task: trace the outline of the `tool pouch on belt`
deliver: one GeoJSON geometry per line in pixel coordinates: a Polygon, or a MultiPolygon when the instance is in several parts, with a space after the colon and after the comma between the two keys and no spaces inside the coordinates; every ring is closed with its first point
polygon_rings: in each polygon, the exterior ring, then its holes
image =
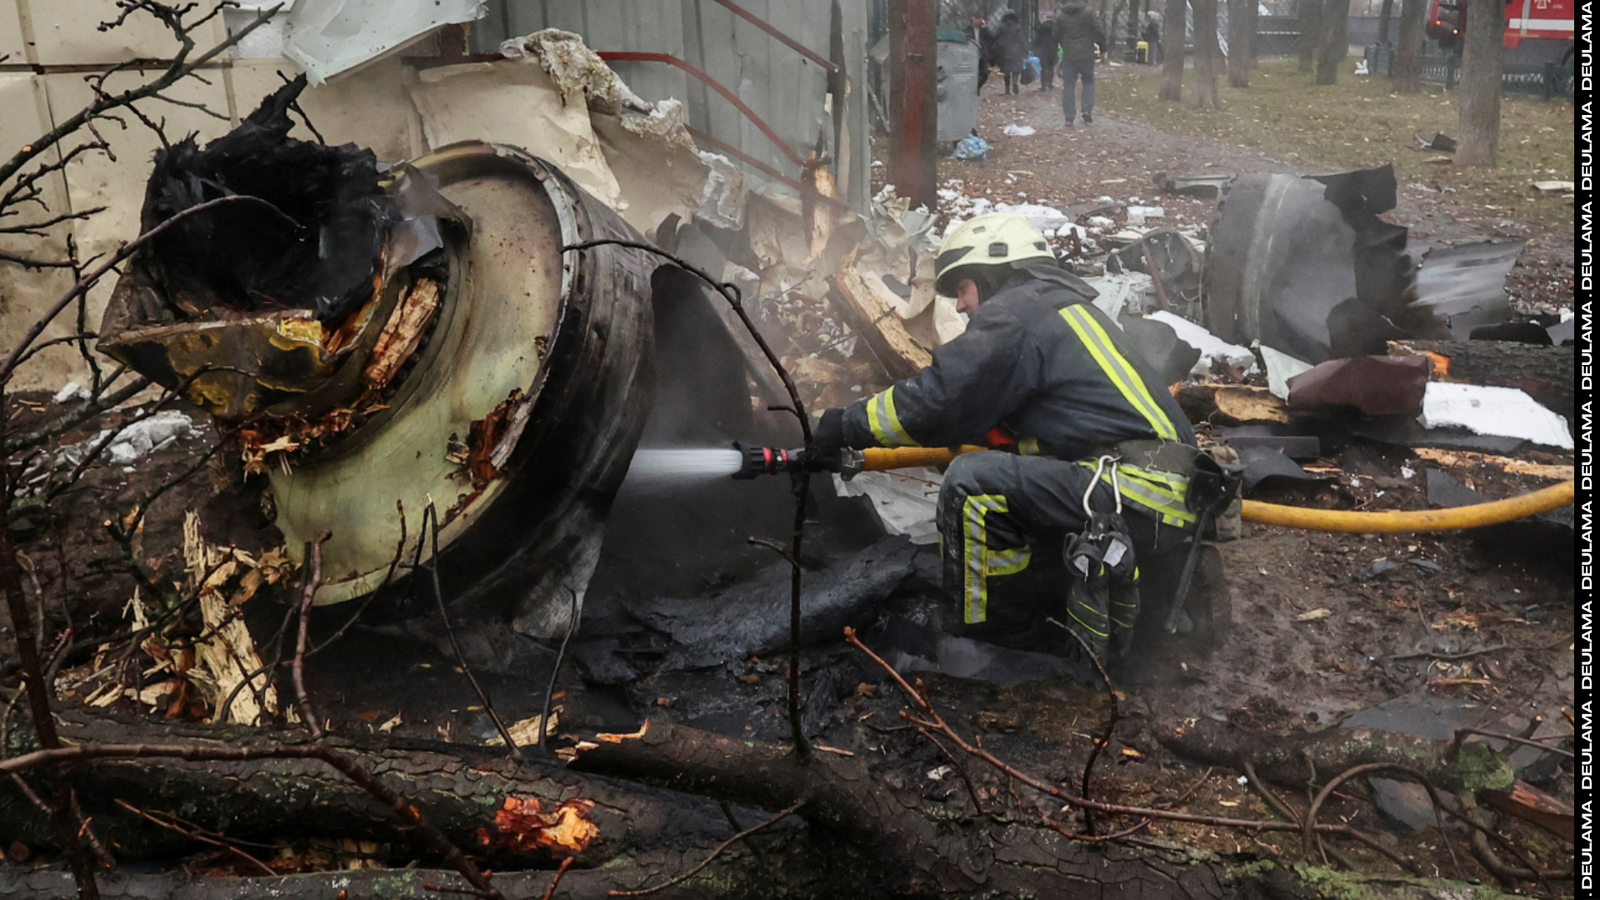
{"type": "Polygon", "coordinates": [[[1133,544],[1121,515],[1095,514],[1083,533],[1067,536],[1064,547],[1065,562],[1069,571],[1069,583],[1066,600],[1066,625],[1082,638],[1104,662],[1110,662],[1128,649],[1139,613],[1139,576],[1133,544]]]}
{"type": "Polygon", "coordinates": [[[1211,532],[1201,537],[1219,542],[1228,542],[1242,538],[1242,486],[1243,466],[1237,451],[1226,445],[1209,446],[1205,451],[1219,467],[1223,478],[1222,491],[1225,498],[1211,520],[1211,532]]]}
{"type": "Polygon", "coordinates": [[[1237,463],[1237,454],[1229,447],[1217,447],[1199,453],[1195,458],[1193,471],[1190,477],[1186,502],[1190,509],[1198,513],[1208,512],[1216,531],[1215,535],[1205,534],[1200,538],[1234,539],[1241,528],[1237,521],[1227,522],[1230,512],[1237,516],[1241,491],[1243,466],[1237,463]],[[1232,538],[1223,536],[1233,531],[1232,538]]]}

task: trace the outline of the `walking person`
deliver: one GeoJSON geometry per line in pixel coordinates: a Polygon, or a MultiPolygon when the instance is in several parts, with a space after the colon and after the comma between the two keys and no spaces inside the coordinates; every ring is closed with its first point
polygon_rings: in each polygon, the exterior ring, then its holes
{"type": "Polygon", "coordinates": [[[1161,60],[1161,20],[1158,12],[1151,10],[1146,13],[1146,21],[1141,37],[1147,44],[1146,64],[1154,66],[1159,64],[1161,60]]]}
{"type": "Polygon", "coordinates": [[[1062,53],[1062,107],[1066,127],[1073,127],[1077,112],[1074,94],[1076,82],[1082,80],[1081,106],[1083,123],[1090,124],[1092,120],[1096,56],[1109,50],[1108,39],[1099,21],[1083,0],[1068,0],[1056,18],[1056,32],[1062,53]]]}
{"type": "Polygon", "coordinates": [[[1037,26],[1032,44],[1033,53],[1040,61],[1041,91],[1050,91],[1053,87],[1053,81],[1059,54],[1054,13],[1046,10],[1037,26]]]}
{"type": "Polygon", "coordinates": [[[1018,13],[1013,10],[1007,10],[995,32],[994,43],[994,62],[1003,72],[1006,94],[1020,94],[1021,77],[1029,52],[1028,41],[1018,13]]]}
{"type": "Polygon", "coordinates": [[[993,52],[994,34],[981,16],[971,16],[967,33],[969,37],[978,48],[978,73],[977,90],[979,94],[988,79],[993,61],[993,52]]]}

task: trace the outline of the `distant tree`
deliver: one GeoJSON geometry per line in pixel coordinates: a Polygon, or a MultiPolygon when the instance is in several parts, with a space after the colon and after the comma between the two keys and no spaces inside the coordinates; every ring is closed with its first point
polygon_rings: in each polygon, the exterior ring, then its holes
{"type": "Polygon", "coordinates": [[[1322,16],[1323,0],[1298,0],[1297,6],[1299,25],[1298,50],[1299,56],[1299,70],[1303,72],[1313,71],[1322,33],[1322,16]]]}
{"type": "Polygon", "coordinates": [[[1258,64],[1258,45],[1260,0],[1252,0],[1247,5],[1247,19],[1246,64],[1248,68],[1256,68],[1258,64]]]}
{"type": "Polygon", "coordinates": [[[1185,61],[1187,0],[1166,0],[1161,35],[1164,55],[1163,66],[1163,82],[1158,96],[1160,100],[1177,102],[1182,100],[1182,83],[1185,61]]]}
{"type": "Polygon", "coordinates": [[[1458,148],[1455,154],[1455,164],[1462,166],[1494,167],[1498,165],[1498,139],[1500,124],[1500,96],[1502,87],[1504,18],[1499,5],[1484,3],[1485,9],[1470,7],[1466,18],[1459,98],[1458,148]]]}
{"type": "Polygon", "coordinates": [[[1402,94],[1413,94],[1421,91],[1421,61],[1424,39],[1424,27],[1427,10],[1427,0],[1402,0],[1396,54],[1392,69],[1393,87],[1396,92],[1402,94]]]}
{"type": "Polygon", "coordinates": [[[1379,26],[1377,43],[1381,46],[1390,42],[1390,27],[1394,4],[1394,0],[1382,0],[1380,11],[1379,26]]]}
{"type": "Polygon", "coordinates": [[[1331,85],[1336,83],[1339,66],[1348,55],[1349,0],[1325,0],[1322,11],[1323,36],[1317,62],[1316,84],[1331,85]]]}
{"type": "Polygon", "coordinates": [[[1227,71],[1230,86],[1237,88],[1248,88],[1249,47],[1252,35],[1250,23],[1249,9],[1255,4],[1256,0],[1227,0],[1227,7],[1229,15],[1229,48],[1227,56],[1227,71]]]}
{"type": "Polygon", "coordinates": [[[1218,78],[1222,65],[1222,56],[1218,36],[1218,0],[1193,0],[1195,56],[1195,95],[1197,108],[1204,110],[1215,110],[1221,107],[1218,89],[1218,78]]]}

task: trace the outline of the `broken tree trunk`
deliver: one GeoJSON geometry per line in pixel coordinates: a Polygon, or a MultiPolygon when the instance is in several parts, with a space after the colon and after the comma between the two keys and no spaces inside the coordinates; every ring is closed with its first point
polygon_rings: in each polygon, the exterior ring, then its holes
{"type": "MultiPolygon", "coordinates": [[[[596,866],[646,847],[681,850],[728,836],[730,828],[716,803],[653,789],[576,776],[555,762],[511,761],[500,751],[466,745],[379,739],[330,739],[330,743],[406,797],[434,825],[465,851],[493,860],[545,866],[575,851],[581,865],[596,866]],[[513,810],[560,820],[571,834],[592,835],[565,846],[542,843],[539,833],[520,841],[496,823],[496,813],[507,810],[513,810]],[[556,813],[565,801],[592,801],[592,808],[569,804],[570,813],[556,813]]],[[[150,824],[114,802],[118,798],[156,814],[177,815],[200,828],[238,838],[319,837],[416,844],[367,793],[316,759],[267,759],[232,762],[198,762],[153,758],[129,761],[106,760],[74,767],[73,784],[98,834],[127,858],[162,856],[196,849],[196,841],[150,824]]],[[[81,709],[65,708],[56,713],[62,737],[73,742],[265,746],[284,737],[258,730],[115,718],[81,709]]],[[[0,779],[0,839],[36,846],[53,845],[43,817],[8,779],[0,779]]],[[[531,824],[527,817],[504,821],[508,829],[531,824]]],[[[13,725],[14,740],[32,732],[13,725]]]]}
{"type": "Polygon", "coordinates": [[[1376,763],[1399,765],[1420,771],[1436,786],[1450,791],[1504,789],[1516,782],[1510,768],[1483,742],[1466,742],[1452,753],[1450,742],[1383,730],[1337,727],[1311,733],[1284,735],[1249,731],[1202,717],[1179,725],[1159,725],[1153,729],[1158,741],[1170,751],[1184,758],[1241,771],[1250,763],[1262,778],[1284,786],[1303,786],[1313,780],[1324,781],[1355,766],[1376,763]]]}
{"type": "Polygon", "coordinates": [[[1545,346],[1513,342],[1480,340],[1460,342],[1407,340],[1390,343],[1390,355],[1428,354],[1435,358],[1435,373],[1440,379],[1478,385],[1516,388],[1524,391],[1542,405],[1566,417],[1569,425],[1575,420],[1576,353],[1574,347],[1545,346]]]}
{"type": "MultiPolygon", "coordinates": [[[[593,800],[586,817],[565,823],[567,841],[584,821],[597,828],[556,892],[563,898],[600,898],[609,892],[663,886],[661,898],[703,898],[786,895],[799,898],[929,896],[1074,896],[1088,887],[1107,897],[1147,900],[1196,896],[1309,900],[1338,896],[1346,883],[1380,886],[1384,896],[1421,899],[1461,887],[1448,882],[1339,875],[1308,867],[1266,867],[1161,843],[1130,846],[1073,841],[1044,824],[1041,813],[1055,813],[1059,799],[1018,806],[997,798],[990,813],[975,813],[962,799],[931,802],[915,789],[899,790],[874,775],[867,759],[818,754],[801,765],[788,747],[728,738],[655,720],[633,735],[608,735],[583,744],[572,770],[547,763],[514,763],[469,746],[362,739],[362,749],[337,741],[475,853],[490,852],[472,829],[485,826],[492,842],[507,836],[491,819],[507,795],[529,795],[549,801],[593,800]],[[736,826],[711,817],[719,802],[742,805],[736,826]],[[761,836],[730,842],[735,830],[765,821],[774,823],[761,836]],[[797,822],[747,808],[796,810],[797,822]],[[661,786],[619,782],[620,777],[661,786]]],[[[183,764],[148,758],[129,763],[106,760],[79,765],[80,797],[112,808],[111,797],[144,798],[152,808],[240,838],[253,822],[292,823],[360,839],[407,839],[386,824],[385,811],[321,771],[284,770],[278,761],[183,764]]],[[[428,885],[456,887],[460,879],[442,872],[382,870],[260,878],[192,879],[181,874],[108,874],[103,897],[171,896],[185,900],[351,896],[429,897],[428,885]]],[[[132,739],[264,741],[260,732],[115,720],[69,709],[63,731],[74,740],[132,739]]],[[[59,871],[0,868],[0,895],[62,895],[71,881],[59,871]]],[[[494,876],[509,896],[536,896],[549,882],[557,855],[536,850],[519,859],[543,870],[494,876]]],[[[91,813],[97,827],[120,838],[133,833],[120,822],[91,813]]],[[[531,845],[546,829],[518,832],[531,845]]],[[[0,819],[9,828],[20,816],[7,809],[0,819]]]]}

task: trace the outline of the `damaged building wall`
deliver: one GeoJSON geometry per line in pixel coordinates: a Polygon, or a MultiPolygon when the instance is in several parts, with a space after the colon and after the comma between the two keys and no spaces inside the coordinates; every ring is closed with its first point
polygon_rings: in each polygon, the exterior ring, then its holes
{"type": "MultiPolygon", "coordinates": [[[[640,3],[516,2],[512,9],[489,5],[488,16],[473,24],[474,44],[496,49],[507,24],[520,36],[549,24],[577,32],[596,50],[665,52],[688,60],[731,88],[795,150],[814,147],[821,132],[830,151],[834,145],[825,71],[712,0],[654,0],[640,3]]],[[[520,85],[528,95],[548,89],[548,80],[525,61],[466,62],[440,67],[437,36],[424,34],[305,91],[299,103],[328,144],[352,142],[372,149],[383,162],[414,158],[452,140],[470,136],[526,146],[564,165],[575,164],[538,140],[554,140],[514,113],[526,96],[507,107],[506,93],[520,85]],[[508,73],[493,104],[470,99],[482,69],[493,66],[508,73]]],[[[101,33],[108,5],[97,0],[0,0],[0,57],[0,109],[0,157],[45,133],[92,99],[85,75],[138,60],[167,60],[177,47],[170,34],[147,17],[101,33]]],[[[137,216],[152,156],[162,143],[152,131],[131,121],[127,129],[102,129],[116,159],[89,153],[52,179],[45,196],[52,213],[108,207],[87,221],[55,226],[45,240],[0,234],[0,252],[64,256],[70,235],[84,256],[107,252],[137,234],[137,216]]],[[[298,0],[206,72],[206,82],[185,80],[173,98],[206,106],[214,115],[184,105],[152,103],[173,142],[193,132],[202,143],[228,132],[266,95],[302,70],[286,56],[293,14],[338,4],[338,0],[298,0]]],[[[662,180],[658,168],[642,176],[638,159],[620,159],[611,136],[638,123],[597,113],[576,138],[600,142],[600,169],[614,169],[610,199],[606,197],[607,172],[573,173],[582,186],[607,200],[631,194],[618,211],[645,234],[681,198],[682,186],[705,176],[681,129],[665,136],[683,151],[670,156],[676,177],[662,180]]],[[[798,167],[728,101],[668,64],[618,61],[615,68],[644,100],[680,99],[689,125],[797,177],[798,167]]],[[[10,343],[72,283],[67,270],[26,268],[0,261],[0,342],[10,343]]],[[[845,100],[839,195],[865,201],[870,163],[864,92],[851,90],[845,100]]],[[[832,4],[826,0],[743,4],[821,54],[828,55],[832,4]]],[[[50,347],[16,374],[14,387],[56,389],[87,374],[75,347],[50,347]]],[[[850,81],[856,82],[865,58],[866,8],[861,2],[839,2],[845,66],[850,81]]],[[[248,24],[262,4],[252,0],[205,24],[194,37],[202,50],[248,24]]],[[[124,87],[156,76],[151,67],[117,72],[107,87],[124,87]]],[[[111,287],[107,282],[92,292],[85,322],[98,323],[111,287]]],[[[76,323],[65,315],[43,337],[69,336],[76,323]]],[[[766,177],[747,171],[751,184],[766,177]]],[[[593,160],[597,149],[578,147],[593,160]]]]}
{"type": "MultiPolygon", "coordinates": [[[[486,16],[473,26],[474,50],[491,53],[506,36],[522,35],[550,27],[582,34],[590,47],[602,51],[640,51],[672,54],[698,68],[734,92],[793,148],[805,154],[823,132],[830,154],[835,143],[827,71],[714,0],[488,0],[486,16]]],[[[737,4],[818,55],[829,58],[834,8],[838,9],[844,73],[850,85],[844,100],[842,139],[839,143],[839,195],[861,210],[868,196],[870,162],[867,99],[864,87],[869,6],[866,0],[742,0],[737,4]]],[[[715,91],[675,67],[657,62],[615,61],[611,65],[638,94],[651,102],[675,97],[687,103],[688,123],[796,178],[794,164],[755,125],[715,91]]]]}

